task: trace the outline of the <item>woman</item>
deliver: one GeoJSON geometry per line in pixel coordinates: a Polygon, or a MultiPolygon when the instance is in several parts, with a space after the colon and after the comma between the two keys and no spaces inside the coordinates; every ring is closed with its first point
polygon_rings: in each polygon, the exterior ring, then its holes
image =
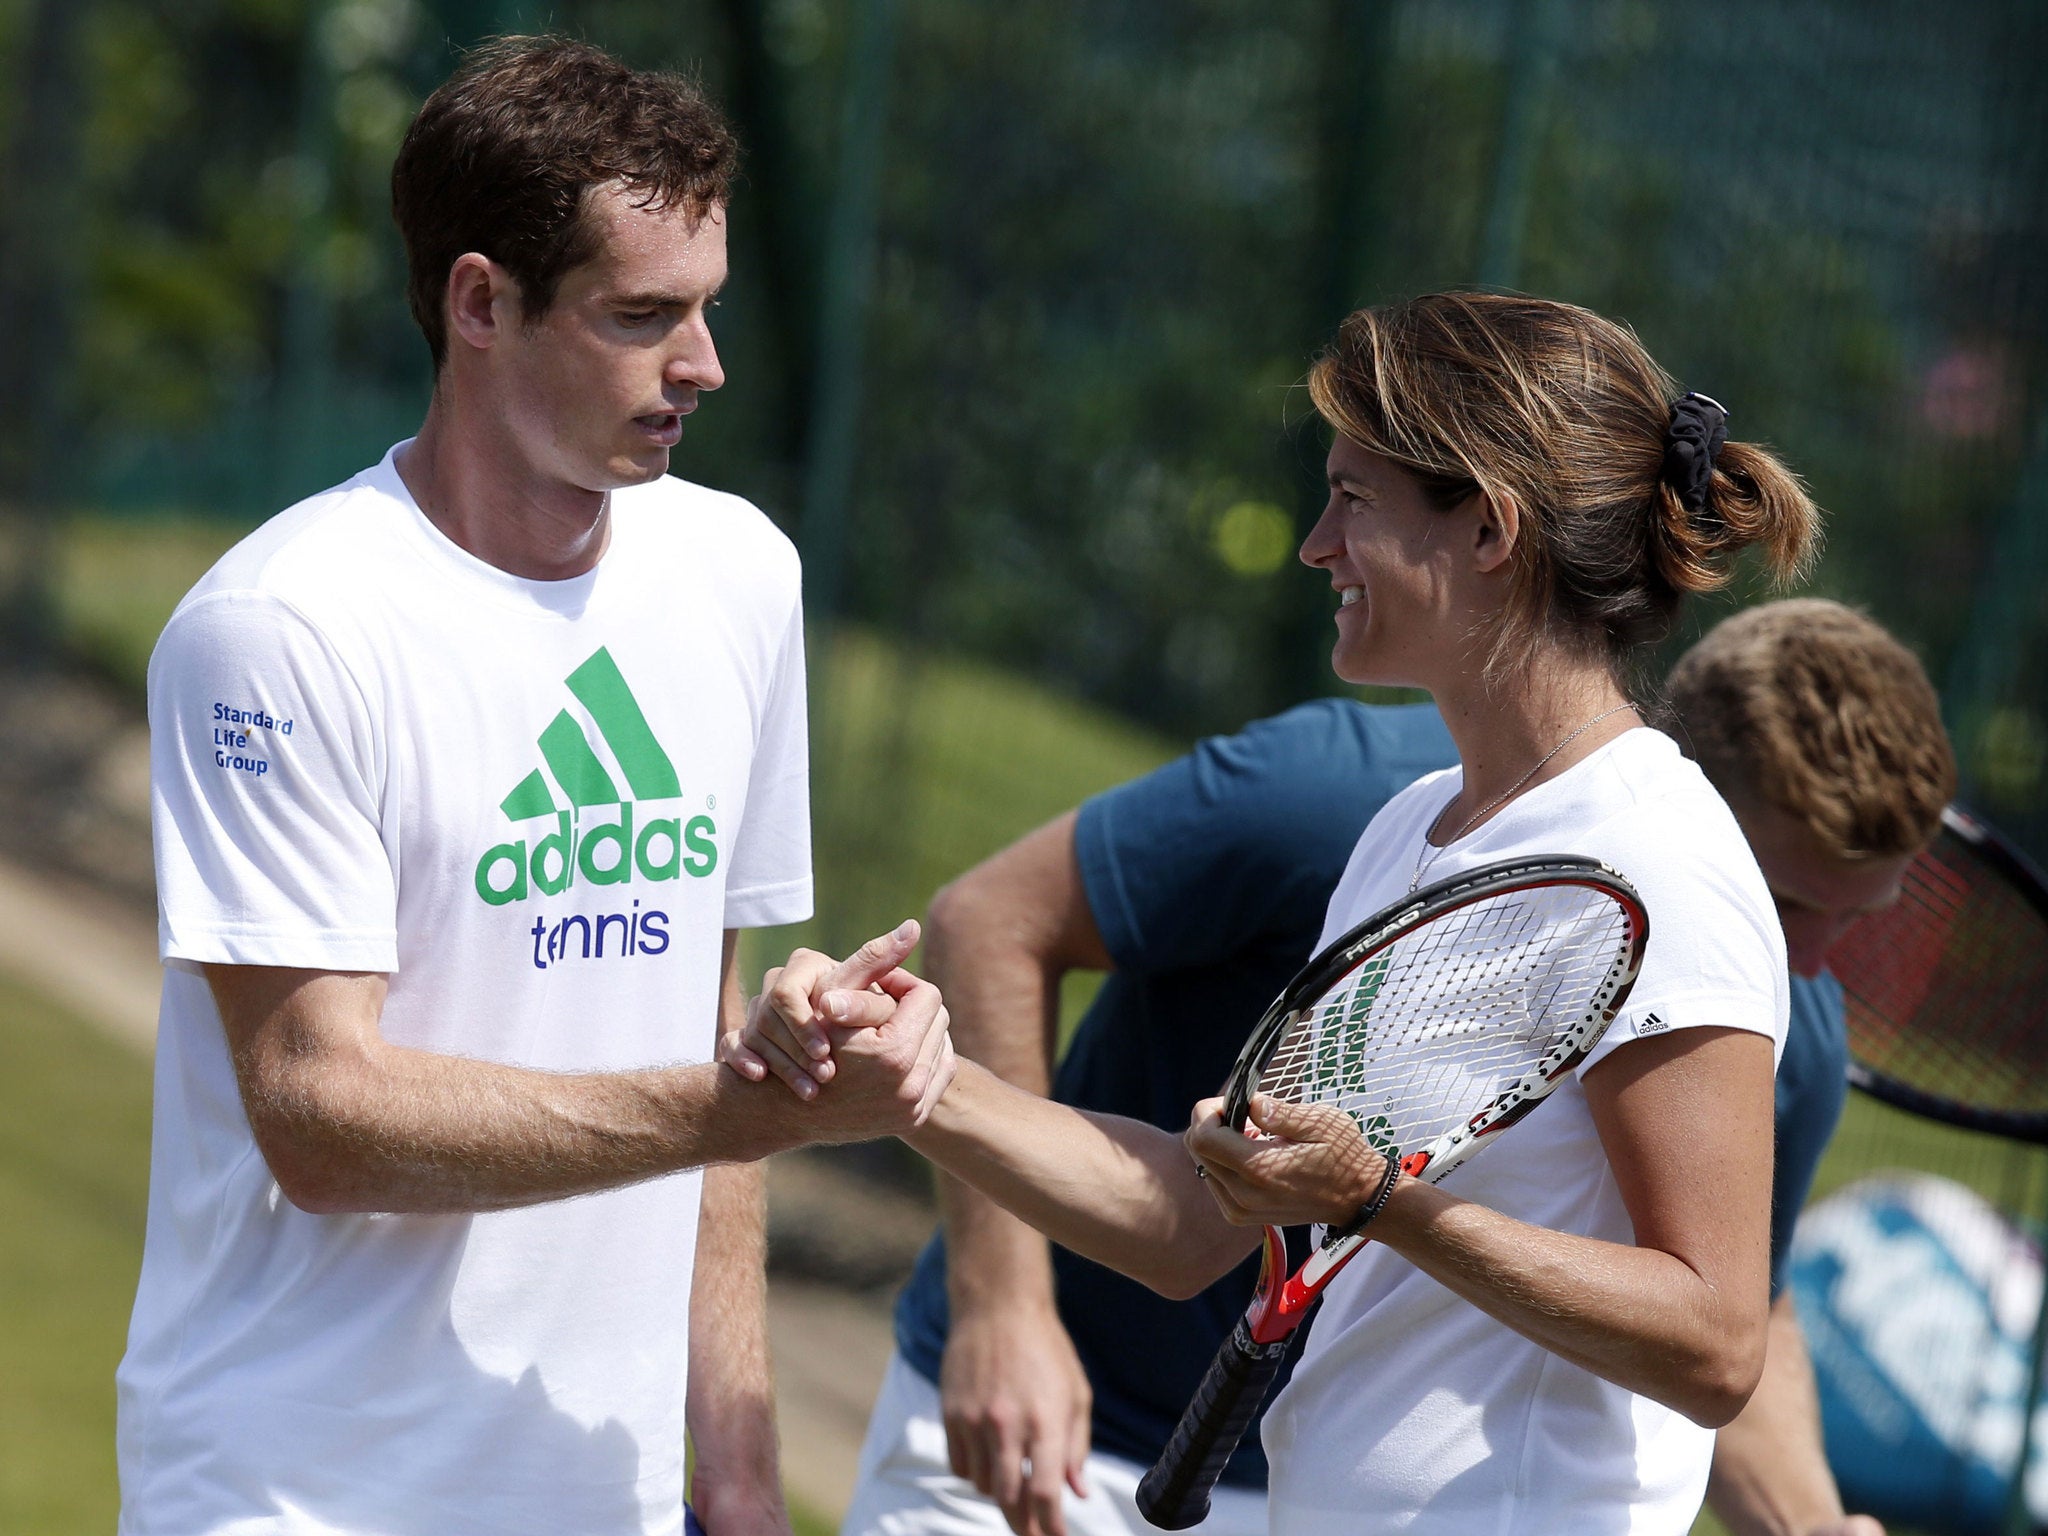
{"type": "MultiPolygon", "coordinates": [[[[1332,1284],[1293,1379],[1266,1418],[1274,1531],[1685,1532],[1700,1502],[1716,1427],[1740,1410],[1760,1371],[1766,1320],[1772,1070],[1786,1024],[1785,953],[1770,896],[1730,812],[1669,739],[1644,727],[1623,686],[1630,653],[1668,628],[1685,594],[1721,585],[1737,552],[1757,544],[1780,577],[1798,571],[1815,543],[1817,515],[1793,476],[1762,448],[1727,441],[1719,406],[1676,391],[1628,331],[1583,310],[1539,300],[1452,293],[1354,314],[1309,377],[1313,401],[1334,430],[1328,506],[1301,550],[1339,594],[1334,666],[1346,681],[1427,688],[1457,741],[1461,765],[1398,794],[1366,828],[1329,907],[1324,942],[1417,885],[1516,853],[1589,853],[1621,869],[1646,897],[1654,934],[1637,988],[1599,1050],[1509,1142],[1435,1187],[1403,1179],[1372,1223],[1373,1244],[1332,1284]]],[[[1221,1124],[1216,1100],[1198,1105],[1184,1145],[1148,1127],[1047,1104],[966,1065],[913,1145],[1072,1248],[1174,1294],[1192,1294],[1245,1254],[1260,1224],[1349,1223],[1379,1187],[1385,1166],[1340,1113],[1255,1104],[1256,1141],[1221,1124]]],[[[810,1003],[855,1022],[871,1004],[793,964],[727,1058],[754,1077],[823,1049],[810,1003]]]]}

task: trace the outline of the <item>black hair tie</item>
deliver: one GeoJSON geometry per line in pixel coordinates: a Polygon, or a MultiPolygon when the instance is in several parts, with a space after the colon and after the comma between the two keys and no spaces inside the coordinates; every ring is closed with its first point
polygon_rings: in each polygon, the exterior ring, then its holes
{"type": "Polygon", "coordinates": [[[1698,514],[1704,510],[1714,463],[1726,441],[1727,410],[1719,402],[1703,394],[1690,391],[1673,404],[1666,436],[1661,478],[1671,486],[1688,512],[1698,514]]]}

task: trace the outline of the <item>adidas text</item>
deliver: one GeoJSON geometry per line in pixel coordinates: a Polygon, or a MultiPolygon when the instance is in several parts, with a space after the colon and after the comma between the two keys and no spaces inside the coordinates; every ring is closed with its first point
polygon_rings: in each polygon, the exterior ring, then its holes
{"type": "Polygon", "coordinates": [[[556,813],[556,829],[530,846],[524,838],[492,846],[480,859],[475,870],[475,889],[485,902],[498,906],[526,900],[533,891],[550,896],[559,895],[580,879],[591,886],[625,884],[637,877],[650,882],[709,876],[717,866],[716,824],[708,814],[682,818],[649,818],[635,831],[635,802],[620,802],[617,821],[583,828],[565,810],[556,813]]]}

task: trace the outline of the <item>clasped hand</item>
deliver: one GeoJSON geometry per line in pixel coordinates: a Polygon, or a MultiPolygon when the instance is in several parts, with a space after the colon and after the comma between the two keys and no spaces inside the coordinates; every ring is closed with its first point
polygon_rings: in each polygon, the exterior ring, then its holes
{"type": "Polygon", "coordinates": [[[1239,1132],[1223,1118],[1224,1100],[1216,1097],[1198,1102],[1183,1142],[1205,1176],[1207,1188],[1228,1221],[1237,1225],[1348,1224],[1377,1190],[1387,1168],[1384,1158],[1367,1143],[1350,1117],[1332,1105],[1291,1105],[1266,1095],[1253,1096],[1247,1129],[1239,1132]]]}
{"type": "Polygon", "coordinates": [[[922,1127],[957,1070],[949,1033],[949,1016],[936,986],[900,968],[919,940],[919,924],[908,920],[891,933],[871,940],[843,962],[814,951],[798,949],[784,966],[768,971],[762,994],[749,1004],[745,1026],[720,1036],[717,1058],[748,1081],[761,1082],[774,1075],[806,1102],[817,1101],[826,1083],[839,1084],[819,1114],[843,1125],[832,1138],[849,1140],[904,1133],[922,1127]]]}

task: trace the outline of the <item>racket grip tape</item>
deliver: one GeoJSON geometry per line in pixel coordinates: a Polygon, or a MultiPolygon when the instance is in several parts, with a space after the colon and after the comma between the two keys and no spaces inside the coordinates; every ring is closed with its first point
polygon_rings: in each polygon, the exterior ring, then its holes
{"type": "Polygon", "coordinates": [[[1257,1414],[1288,1350],[1288,1339],[1262,1344],[1252,1338],[1248,1318],[1242,1318],[1223,1342],[1167,1446],[1138,1487],[1137,1508],[1153,1526],[1167,1530],[1184,1530],[1199,1523],[1209,1513],[1210,1493],[1250,1422],[1257,1414]]]}

